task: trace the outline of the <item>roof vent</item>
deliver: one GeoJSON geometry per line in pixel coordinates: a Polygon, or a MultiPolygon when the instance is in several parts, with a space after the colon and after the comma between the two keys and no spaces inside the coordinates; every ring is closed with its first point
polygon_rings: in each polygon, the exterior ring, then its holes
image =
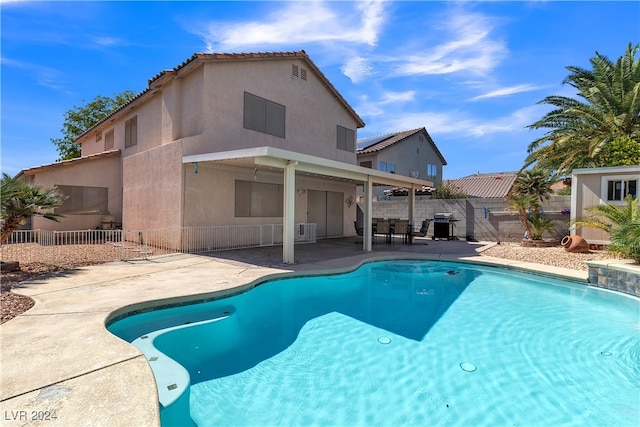
{"type": "Polygon", "coordinates": [[[292,76],[297,77],[299,77],[299,67],[297,65],[293,64],[292,65],[292,76]]]}

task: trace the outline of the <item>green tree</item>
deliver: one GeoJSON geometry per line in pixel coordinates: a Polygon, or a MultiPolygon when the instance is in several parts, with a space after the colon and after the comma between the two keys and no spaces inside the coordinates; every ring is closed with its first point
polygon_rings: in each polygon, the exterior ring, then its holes
{"type": "Polygon", "coordinates": [[[529,170],[521,171],[517,176],[511,191],[521,195],[531,196],[538,201],[529,207],[534,210],[534,215],[539,214],[540,205],[544,200],[548,200],[553,193],[551,186],[553,183],[548,174],[538,169],[533,169],[529,170]]]}
{"type": "Polygon", "coordinates": [[[1,231],[0,242],[4,242],[11,234],[15,230],[23,223],[25,219],[31,216],[40,216],[58,222],[60,221],[61,215],[45,210],[52,209],[61,205],[65,198],[54,188],[44,188],[36,184],[31,184],[11,177],[4,172],[1,179],[1,231]]]}
{"type": "Polygon", "coordinates": [[[633,46],[630,42],[625,53],[614,63],[598,52],[589,60],[593,69],[589,70],[574,66],[566,67],[571,74],[562,82],[576,88],[579,99],[555,95],[544,98],[539,104],[546,104],[556,107],[542,118],[529,126],[529,129],[547,129],[546,133],[529,145],[524,168],[532,165],[550,174],[569,175],[572,169],[580,167],[610,166],[602,155],[598,158],[600,152],[607,149],[608,145],[627,138],[637,144],[640,139],[640,60],[636,58],[640,45],[633,46]],[[605,164],[597,163],[605,160],[605,164]]]}
{"type": "Polygon", "coordinates": [[[594,161],[596,167],[615,166],[631,166],[640,164],[640,142],[633,140],[627,136],[624,136],[617,138],[610,143],[604,146],[600,152],[595,156],[594,161]]]}
{"type": "Polygon", "coordinates": [[[431,193],[431,199],[456,199],[467,198],[468,196],[464,191],[454,185],[449,181],[445,181],[431,193]]]}
{"type": "Polygon", "coordinates": [[[115,94],[112,98],[100,95],[97,95],[94,99],[83,106],[75,106],[64,113],[64,119],[63,126],[61,130],[62,138],[52,138],[51,141],[56,147],[59,154],[59,161],[75,158],[81,156],[81,150],[80,146],[76,141],[80,135],[119,108],[124,105],[136,96],[135,92],[131,90],[126,90],[122,92],[115,94]]]}

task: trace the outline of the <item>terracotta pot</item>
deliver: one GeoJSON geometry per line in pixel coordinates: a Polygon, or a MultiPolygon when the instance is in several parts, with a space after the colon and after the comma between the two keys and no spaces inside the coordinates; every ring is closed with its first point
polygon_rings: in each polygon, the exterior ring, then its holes
{"type": "Polygon", "coordinates": [[[577,235],[571,236],[566,236],[562,239],[561,244],[565,249],[565,250],[569,252],[582,253],[589,253],[589,244],[582,237],[577,235]]]}

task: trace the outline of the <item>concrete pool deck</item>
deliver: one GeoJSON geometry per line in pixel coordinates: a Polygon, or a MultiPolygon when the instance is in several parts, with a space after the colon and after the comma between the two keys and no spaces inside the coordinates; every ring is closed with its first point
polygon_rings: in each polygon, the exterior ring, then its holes
{"type": "Polygon", "coordinates": [[[474,262],[498,265],[586,281],[588,272],[479,256],[479,251],[488,244],[482,242],[417,240],[415,245],[377,243],[370,253],[363,252],[356,238],[328,239],[314,244],[296,245],[296,264],[282,264],[281,247],[248,249],[201,255],[175,255],[141,261],[117,262],[80,268],[26,281],[15,288],[14,292],[32,297],[36,301],[33,308],[0,326],[0,417],[2,426],[44,425],[49,426],[159,426],[159,416],[157,390],[151,369],[145,357],[139,350],[108,332],[104,324],[113,312],[123,313],[126,306],[140,308],[156,305],[161,300],[195,300],[214,293],[228,293],[243,287],[250,287],[263,279],[295,273],[337,272],[350,270],[369,260],[411,258],[474,262]]]}

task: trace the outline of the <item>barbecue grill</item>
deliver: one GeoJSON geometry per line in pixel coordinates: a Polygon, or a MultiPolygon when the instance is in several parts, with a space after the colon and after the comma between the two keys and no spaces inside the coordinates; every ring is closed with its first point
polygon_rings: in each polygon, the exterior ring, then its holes
{"type": "Polygon", "coordinates": [[[455,219],[453,213],[436,213],[433,220],[434,224],[434,234],[432,237],[433,240],[438,239],[445,239],[449,240],[452,236],[453,226],[455,219]]]}

